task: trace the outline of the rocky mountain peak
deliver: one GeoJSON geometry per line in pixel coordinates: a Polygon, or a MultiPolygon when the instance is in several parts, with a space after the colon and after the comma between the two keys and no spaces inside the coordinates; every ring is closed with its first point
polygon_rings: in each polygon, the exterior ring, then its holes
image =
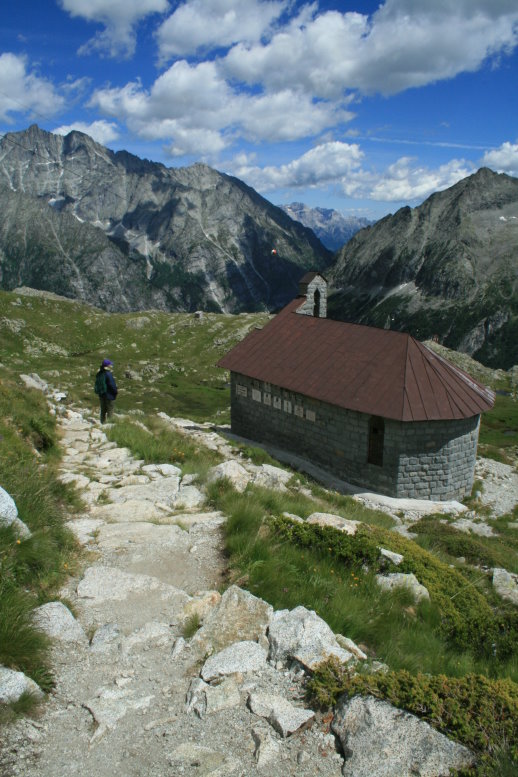
{"type": "Polygon", "coordinates": [[[518,179],[484,168],[448,189],[434,194],[416,208],[405,207],[379,221],[369,229],[358,232],[338,254],[331,276],[336,292],[330,300],[330,312],[333,317],[408,331],[420,339],[436,337],[447,346],[464,351],[491,366],[509,367],[518,362],[518,347],[514,336],[518,306],[518,179]]]}
{"type": "Polygon", "coordinates": [[[310,268],[326,269],[332,257],[311,231],[294,221],[243,183],[201,163],[185,168],[168,168],[122,151],[113,152],[77,130],[62,138],[33,125],[23,132],[7,134],[0,141],[0,170],[8,191],[0,191],[10,216],[0,237],[0,247],[4,254],[0,262],[0,284],[7,289],[26,284],[85,300],[110,310],[143,309],[147,307],[170,310],[204,309],[228,312],[277,308],[296,295],[298,279],[310,268]],[[19,241],[27,227],[33,234],[34,257],[23,255],[27,241],[19,241]],[[44,253],[47,272],[35,268],[35,260],[44,253]],[[50,217],[43,204],[50,205],[59,218],[50,217]],[[40,209],[35,201],[21,201],[25,195],[40,201],[40,209]],[[49,234],[48,219],[55,225],[49,234]],[[55,286],[37,286],[51,281],[55,286]],[[30,224],[24,215],[31,212],[30,224]],[[272,259],[272,246],[278,252],[272,259]]]}

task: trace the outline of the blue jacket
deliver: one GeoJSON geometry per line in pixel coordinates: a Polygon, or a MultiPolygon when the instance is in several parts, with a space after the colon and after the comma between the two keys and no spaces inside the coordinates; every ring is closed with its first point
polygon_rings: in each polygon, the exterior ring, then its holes
{"type": "Polygon", "coordinates": [[[104,372],[105,373],[107,389],[106,396],[108,400],[115,400],[117,395],[118,391],[115,380],[110,370],[105,369],[104,372]]]}

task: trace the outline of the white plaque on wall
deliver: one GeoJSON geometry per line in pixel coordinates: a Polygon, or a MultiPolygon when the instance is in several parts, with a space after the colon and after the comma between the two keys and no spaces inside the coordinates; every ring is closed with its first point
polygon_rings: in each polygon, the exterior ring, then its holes
{"type": "Polygon", "coordinates": [[[236,384],[236,395],[244,397],[247,397],[247,387],[242,385],[236,384]]]}
{"type": "Polygon", "coordinates": [[[299,405],[295,405],[294,408],[294,415],[300,418],[304,418],[304,411],[303,407],[299,405]]]}
{"type": "Polygon", "coordinates": [[[268,406],[271,406],[272,402],[271,401],[271,394],[265,392],[263,395],[263,403],[268,406]]]}
{"type": "Polygon", "coordinates": [[[275,396],[273,398],[273,407],[280,410],[282,407],[281,397],[275,396]]]}
{"type": "Polygon", "coordinates": [[[261,391],[257,389],[252,389],[252,400],[254,401],[261,402],[262,397],[261,395],[261,391]]]}
{"type": "Polygon", "coordinates": [[[315,422],[316,418],[315,412],[311,410],[306,410],[306,418],[308,421],[315,422]]]}
{"type": "Polygon", "coordinates": [[[284,412],[289,413],[293,412],[292,411],[292,403],[288,400],[284,400],[283,404],[283,408],[284,412]]]}

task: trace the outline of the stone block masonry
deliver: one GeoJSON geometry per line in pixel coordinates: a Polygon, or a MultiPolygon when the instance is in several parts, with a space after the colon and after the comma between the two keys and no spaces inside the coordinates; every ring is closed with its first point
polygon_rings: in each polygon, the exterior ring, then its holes
{"type": "Polygon", "coordinates": [[[335,406],[235,373],[231,373],[231,415],[233,432],[249,439],[272,444],[309,460],[348,482],[389,496],[440,500],[461,499],[470,492],[473,483],[480,416],[449,421],[403,422],[384,419],[383,453],[381,465],[368,463],[370,416],[335,406]]]}

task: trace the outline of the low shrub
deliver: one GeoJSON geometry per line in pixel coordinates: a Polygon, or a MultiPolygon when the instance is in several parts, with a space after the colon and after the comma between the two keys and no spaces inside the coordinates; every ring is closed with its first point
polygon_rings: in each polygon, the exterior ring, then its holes
{"type": "Polygon", "coordinates": [[[463,773],[484,777],[491,775],[495,777],[505,773],[506,768],[518,769],[518,685],[510,680],[492,680],[480,675],[468,675],[462,678],[452,678],[444,675],[412,674],[405,670],[371,674],[366,673],[356,674],[334,658],[318,666],[308,684],[308,694],[313,702],[325,708],[335,705],[340,696],[369,695],[385,700],[424,719],[439,730],[473,750],[479,759],[478,766],[463,773]]]}

